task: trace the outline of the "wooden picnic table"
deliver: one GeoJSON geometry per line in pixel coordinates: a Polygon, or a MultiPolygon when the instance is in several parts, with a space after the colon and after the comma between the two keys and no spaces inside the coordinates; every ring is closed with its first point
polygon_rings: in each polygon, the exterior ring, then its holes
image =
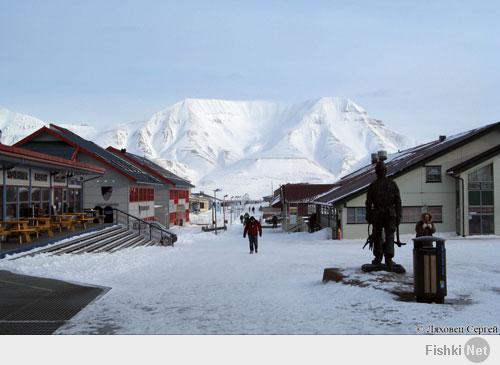
{"type": "Polygon", "coordinates": [[[18,220],[12,220],[3,223],[7,225],[8,235],[17,235],[19,239],[19,243],[22,244],[24,239],[25,242],[31,243],[31,234],[39,235],[35,228],[29,226],[29,220],[25,219],[18,220]]]}
{"type": "Polygon", "coordinates": [[[95,218],[87,213],[83,212],[79,212],[75,213],[70,213],[64,214],[68,219],[75,220],[77,224],[81,225],[84,229],[86,229],[88,223],[93,222],[95,218]]]}
{"type": "Polygon", "coordinates": [[[32,226],[36,229],[38,233],[44,232],[48,232],[47,233],[49,237],[53,237],[54,235],[53,231],[53,227],[51,223],[51,218],[49,217],[32,217],[27,219],[30,221],[31,226],[32,226]]]}
{"type": "Polygon", "coordinates": [[[62,231],[63,228],[66,228],[68,230],[74,231],[75,229],[75,224],[77,223],[74,216],[70,216],[66,214],[61,214],[63,215],[52,215],[53,221],[50,223],[54,226],[59,228],[59,231],[62,231]]]}

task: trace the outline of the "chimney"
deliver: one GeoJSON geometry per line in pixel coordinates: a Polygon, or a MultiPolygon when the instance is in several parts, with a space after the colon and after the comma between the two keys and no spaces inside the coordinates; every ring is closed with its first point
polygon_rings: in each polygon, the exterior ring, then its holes
{"type": "Polygon", "coordinates": [[[445,136],[447,135],[440,135],[439,138],[439,142],[441,142],[445,141],[447,137],[445,136]]]}
{"type": "Polygon", "coordinates": [[[378,154],[376,153],[372,153],[371,156],[371,162],[372,164],[376,164],[378,161],[378,154]]]}
{"type": "Polygon", "coordinates": [[[126,151],[126,148],[123,148],[119,150],[123,153],[126,153],[127,149],[126,151]]]}
{"type": "Polygon", "coordinates": [[[378,151],[378,157],[379,161],[385,161],[387,158],[387,151],[383,150],[379,150],[381,151],[378,151]]]}

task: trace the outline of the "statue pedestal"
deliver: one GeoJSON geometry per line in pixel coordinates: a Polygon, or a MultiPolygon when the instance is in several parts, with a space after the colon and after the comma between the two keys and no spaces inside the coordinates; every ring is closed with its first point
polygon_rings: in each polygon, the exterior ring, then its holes
{"type": "Polygon", "coordinates": [[[398,264],[394,264],[392,269],[393,270],[389,271],[386,264],[365,264],[361,266],[361,270],[365,272],[382,271],[392,272],[400,274],[404,274],[406,271],[404,267],[402,265],[398,264]]]}

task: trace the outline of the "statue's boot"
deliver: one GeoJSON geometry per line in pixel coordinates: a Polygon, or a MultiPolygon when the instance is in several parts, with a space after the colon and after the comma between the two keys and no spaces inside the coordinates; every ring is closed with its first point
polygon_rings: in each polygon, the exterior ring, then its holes
{"type": "Polygon", "coordinates": [[[392,272],[394,268],[394,264],[395,265],[397,264],[391,259],[393,258],[386,258],[385,261],[387,269],[387,271],[388,271],[392,272]]]}

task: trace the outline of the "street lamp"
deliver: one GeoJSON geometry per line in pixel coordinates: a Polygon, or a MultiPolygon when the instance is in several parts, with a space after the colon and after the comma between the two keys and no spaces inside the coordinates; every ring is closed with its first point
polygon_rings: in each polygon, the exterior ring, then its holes
{"type": "Polygon", "coordinates": [[[214,204],[213,204],[215,215],[215,233],[217,236],[217,211],[216,192],[220,191],[222,190],[218,188],[212,191],[214,191],[214,204]]]}

